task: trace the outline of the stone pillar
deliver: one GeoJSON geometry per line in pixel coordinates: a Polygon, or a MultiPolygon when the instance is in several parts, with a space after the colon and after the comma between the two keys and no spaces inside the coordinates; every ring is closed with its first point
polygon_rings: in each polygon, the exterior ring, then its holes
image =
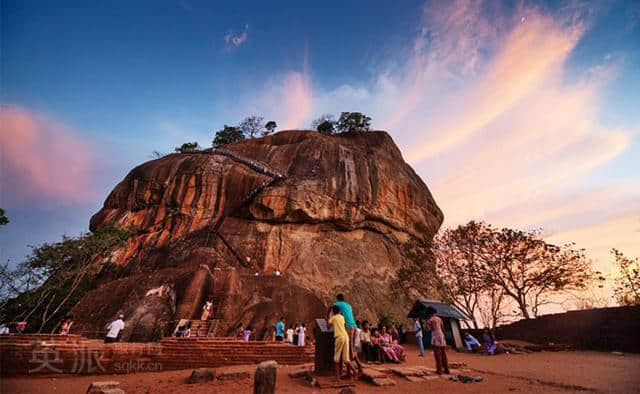
{"type": "Polygon", "coordinates": [[[256,369],[254,377],[254,383],[253,394],[274,394],[275,392],[276,381],[277,363],[276,361],[264,361],[259,364],[256,369]]]}

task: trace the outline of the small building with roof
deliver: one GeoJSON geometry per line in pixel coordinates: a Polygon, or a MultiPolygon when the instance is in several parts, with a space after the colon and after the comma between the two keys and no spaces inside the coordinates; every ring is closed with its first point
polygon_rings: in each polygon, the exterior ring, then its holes
{"type": "MultiPolygon", "coordinates": [[[[433,307],[436,311],[438,316],[442,318],[444,324],[445,338],[448,345],[458,349],[464,347],[460,330],[460,320],[468,321],[472,320],[453,305],[433,300],[417,300],[407,316],[412,319],[418,316],[422,322],[427,319],[427,307],[433,307]]],[[[423,341],[426,347],[431,347],[431,333],[427,330],[423,330],[423,341]]]]}

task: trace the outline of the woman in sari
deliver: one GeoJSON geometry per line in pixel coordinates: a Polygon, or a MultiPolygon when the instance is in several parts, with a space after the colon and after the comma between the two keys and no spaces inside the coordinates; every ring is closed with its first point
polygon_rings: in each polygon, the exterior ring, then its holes
{"type": "MultiPolygon", "coordinates": [[[[396,339],[392,339],[391,346],[395,354],[398,358],[400,360],[404,361],[405,359],[405,355],[404,348],[403,346],[399,344],[398,340],[396,339]]],[[[393,334],[392,337],[393,338],[393,334]]]]}
{"type": "Polygon", "coordinates": [[[385,326],[383,326],[380,337],[380,347],[383,353],[388,360],[395,363],[399,363],[400,361],[399,357],[396,354],[393,347],[393,339],[385,326]]]}

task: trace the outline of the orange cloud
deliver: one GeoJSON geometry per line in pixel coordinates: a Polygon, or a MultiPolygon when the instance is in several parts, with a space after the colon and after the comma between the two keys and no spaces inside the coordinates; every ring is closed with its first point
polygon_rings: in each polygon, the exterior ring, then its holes
{"type": "Polygon", "coordinates": [[[26,202],[30,203],[46,201],[61,203],[73,203],[89,201],[96,197],[93,188],[94,183],[91,174],[94,169],[94,155],[88,144],[83,141],[66,127],[51,120],[20,107],[3,105],[0,109],[0,148],[3,156],[1,173],[4,204],[15,206],[26,202]]]}
{"type": "Polygon", "coordinates": [[[284,120],[279,128],[286,129],[303,128],[306,126],[304,122],[311,116],[312,102],[312,94],[309,80],[306,74],[297,72],[292,72],[287,75],[284,80],[282,86],[283,91],[280,100],[281,109],[284,120]]]}

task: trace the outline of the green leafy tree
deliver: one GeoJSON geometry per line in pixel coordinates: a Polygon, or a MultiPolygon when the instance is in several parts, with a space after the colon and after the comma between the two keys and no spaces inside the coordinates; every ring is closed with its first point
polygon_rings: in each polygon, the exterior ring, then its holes
{"type": "Polygon", "coordinates": [[[185,153],[194,152],[198,151],[199,147],[197,142],[187,142],[176,148],[175,149],[176,152],[185,153]]]}
{"type": "Polygon", "coordinates": [[[369,131],[371,118],[359,112],[342,112],[340,117],[336,125],[337,132],[364,132],[369,131]]]}
{"type": "Polygon", "coordinates": [[[623,306],[640,305],[640,259],[636,258],[634,259],[627,257],[621,252],[614,248],[611,252],[614,256],[619,272],[619,276],[615,279],[616,285],[614,292],[615,296],[619,304],[623,306]]]}
{"type": "Polygon", "coordinates": [[[5,213],[4,209],[0,208],[0,225],[7,225],[9,222],[9,220],[5,214],[5,213]]]}
{"type": "Polygon", "coordinates": [[[262,133],[264,137],[265,136],[271,133],[277,128],[277,124],[275,121],[271,120],[267,122],[264,127],[266,130],[262,133]]]}
{"type": "Polygon", "coordinates": [[[60,242],[44,244],[38,247],[32,247],[31,253],[24,262],[20,263],[14,271],[5,266],[0,269],[0,287],[3,291],[2,308],[3,318],[27,321],[32,330],[39,332],[54,327],[56,317],[64,316],[92,286],[92,280],[101,268],[100,261],[116,248],[122,246],[131,234],[127,231],[112,226],[108,226],[93,233],[87,233],[75,238],[63,236],[60,242]]]}
{"type": "Polygon", "coordinates": [[[329,114],[323,114],[312,122],[311,127],[317,131],[326,134],[333,134],[335,131],[335,121],[333,115],[329,114]]]}
{"type": "Polygon", "coordinates": [[[319,132],[323,134],[328,134],[328,135],[336,133],[335,132],[335,122],[329,121],[327,120],[318,125],[317,130],[319,132]]]}
{"type": "Polygon", "coordinates": [[[245,118],[238,126],[245,136],[247,138],[254,138],[261,134],[265,128],[264,118],[255,115],[251,116],[245,118]]]}
{"type": "Polygon", "coordinates": [[[213,146],[216,147],[229,144],[245,139],[243,132],[237,127],[232,126],[224,125],[223,129],[216,132],[213,142],[213,146]]]}

